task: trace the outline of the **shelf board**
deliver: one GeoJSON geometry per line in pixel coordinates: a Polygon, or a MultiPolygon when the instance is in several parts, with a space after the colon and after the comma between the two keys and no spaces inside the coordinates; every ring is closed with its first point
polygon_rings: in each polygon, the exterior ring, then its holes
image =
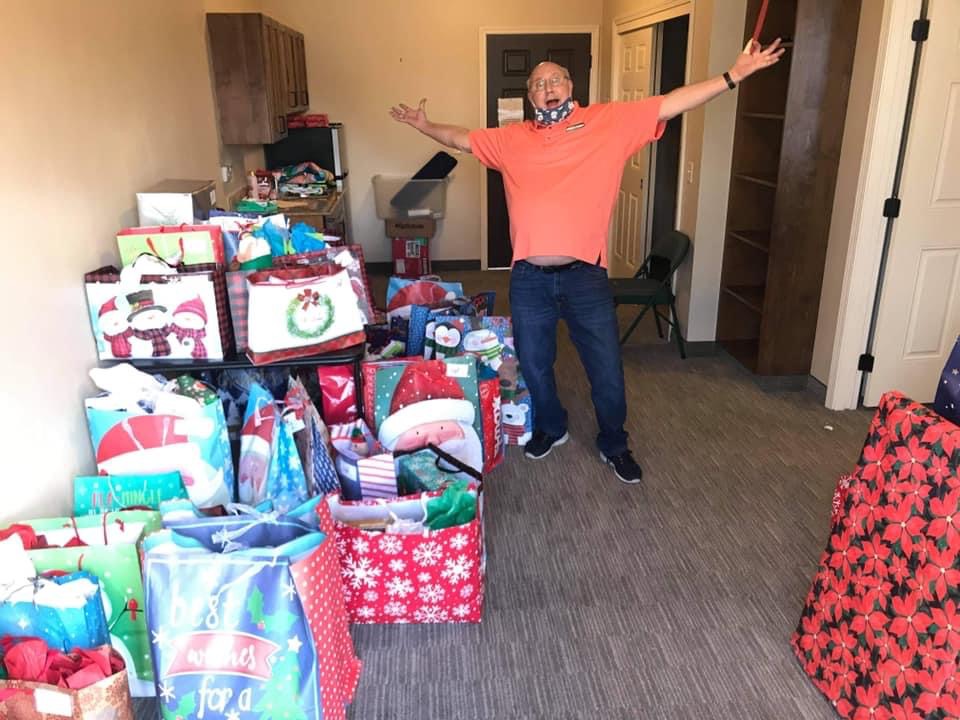
{"type": "Polygon", "coordinates": [[[741,116],[748,118],[783,121],[786,115],[779,113],[747,112],[743,112],[741,116]]]}
{"type": "Polygon", "coordinates": [[[735,285],[730,286],[724,286],[723,289],[727,294],[738,300],[752,310],[758,313],[762,313],[763,306],[764,290],[764,286],[735,285]]]}
{"type": "Polygon", "coordinates": [[[739,340],[720,340],[721,346],[735,359],[752,372],[755,372],[758,364],[759,346],[759,339],[741,339],[739,340]]]}
{"type": "Polygon", "coordinates": [[[350,364],[364,358],[364,343],[321,355],[285,359],[256,367],[245,354],[238,353],[221,360],[168,359],[164,358],[135,358],[123,360],[103,360],[100,365],[111,366],[120,363],[128,363],[141,370],[149,372],[193,372],[260,367],[285,367],[350,364]]]}
{"type": "Polygon", "coordinates": [[[769,252],[770,240],[770,233],[766,231],[756,230],[728,230],[728,234],[732,237],[744,243],[764,252],[769,252]]]}
{"type": "Polygon", "coordinates": [[[777,187],[776,176],[757,173],[737,173],[733,176],[740,180],[751,183],[774,189],[777,187]]]}

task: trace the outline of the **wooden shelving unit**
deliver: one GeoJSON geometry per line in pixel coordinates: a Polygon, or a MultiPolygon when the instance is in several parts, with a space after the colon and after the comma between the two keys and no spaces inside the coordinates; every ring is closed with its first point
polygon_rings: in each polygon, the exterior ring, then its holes
{"type": "MultiPolygon", "coordinates": [[[[856,38],[861,0],[779,0],[770,6],[760,43],[765,46],[780,36],[788,49],[778,64],[747,79],[739,89],[716,337],[723,347],[752,372],[763,375],[788,375],[809,373],[854,50],[850,38],[856,38]]],[[[762,0],[748,0],[744,44],[751,33],[762,0]]]]}

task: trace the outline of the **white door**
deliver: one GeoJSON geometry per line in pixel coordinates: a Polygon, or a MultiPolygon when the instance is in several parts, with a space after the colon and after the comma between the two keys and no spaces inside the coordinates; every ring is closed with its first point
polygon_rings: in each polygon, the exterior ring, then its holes
{"type": "MultiPolygon", "coordinates": [[[[630,277],[637,271],[644,258],[644,242],[648,221],[647,199],[650,170],[650,148],[648,144],[626,162],[611,230],[609,258],[609,269],[611,277],[630,277]]],[[[619,99],[624,101],[639,100],[650,95],[653,80],[652,67],[654,28],[649,26],[620,35],[620,52],[618,78],[619,99]]]]}
{"type": "Polygon", "coordinates": [[[924,47],[902,181],[900,217],[895,220],[881,299],[874,348],[875,368],[868,376],[864,405],[875,406],[884,392],[897,389],[919,402],[932,402],[942,367],[960,330],[960,2],[956,0],[933,0],[930,5],[930,36],[924,47]]]}

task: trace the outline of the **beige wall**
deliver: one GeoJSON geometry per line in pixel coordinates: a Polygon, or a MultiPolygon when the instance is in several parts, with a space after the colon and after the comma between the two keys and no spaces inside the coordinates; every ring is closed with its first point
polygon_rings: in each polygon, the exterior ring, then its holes
{"type": "MultiPolygon", "coordinates": [[[[427,111],[431,119],[472,128],[483,126],[479,37],[480,27],[535,27],[539,32],[566,25],[600,25],[601,3],[590,0],[558,0],[547,5],[511,0],[488,0],[484,2],[417,0],[360,0],[332,3],[262,0],[263,12],[305,34],[312,111],[325,113],[346,125],[354,235],[364,246],[368,260],[387,260],[390,254],[382,223],[375,215],[371,179],[374,174],[412,174],[441,147],[409,127],[393,122],[386,111],[399,101],[414,104],[422,97],[428,98],[427,111]]],[[[431,245],[431,256],[440,259],[475,259],[480,257],[480,165],[470,156],[457,156],[459,162],[448,190],[447,215],[431,245]]]]}
{"type": "Polygon", "coordinates": [[[0,521],[22,516],[67,512],[71,505],[71,477],[93,467],[81,400],[92,391],[85,372],[95,364],[94,344],[87,319],[81,274],[100,265],[116,262],[114,231],[135,222],[135,191],[166,177],[217,178],[220,159],[204,34],[204,2],[132,3],[123,0],[74,3],[45,0],[6,4],[4,11],[5,41],[0,47],[0,96],[7,102],[0,117],[5,234],[4,266],[8,272],[2,284],[2,303],[7,312],[0,372],[2,379],[2,460],[4,492],[0,521]]]}
{"type": "Polygon", "coordinates": [[[871,99],[874,93],[874,79],[883,18],[884,4],[882,0],[870,0],[862,3],[859,22],[857,42],[833,207],[811,370],[811,375],[828,385],[835,342],[845,268],[853,224],[864,151],[871,99]]]}

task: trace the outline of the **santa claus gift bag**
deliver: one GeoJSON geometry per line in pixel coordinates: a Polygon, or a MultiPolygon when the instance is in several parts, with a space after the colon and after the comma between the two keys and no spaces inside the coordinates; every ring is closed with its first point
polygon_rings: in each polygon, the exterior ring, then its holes
{"type": "Polygon", "coordinates": [[[337,558],[332,540],[307,523],[275,516],[207,518],[191,523],[181,523],[150,538],[145,555],[148,624],[153,638],[152,653],[157,673],[157,693],[163,718],[230,718],[234,720],[265,720],[287,718],[306,720],[342,720],[356,688],[360,669],[348,631],[337,558]]]}
{"type": "Polygon", "coordinates": [[[266,270],[255,273],[247,278],[249,293],[248,320],[248,355],[254,363],[260,364],[293,357],[302,357],[344,348],[364,342],[364,317],[358,305],[358,299],[346,270],[332,275],[322,275],[318,269],[309,266],[304,268],[266,270]]]}
{"type": "Polygon", "coordinates": [[[155,358],[184,359],[221,359],[232,350],[233,344],[225,282],[222,267],[214,265],[182,266],[178,270],[145,257],[121,273],[112,267],[100,268],[84,276],[90,321],[100,359],[155,358]]]}
{"type": "Polygon", "coordinates": [[[483,431],[480,408],[476,360],[472,357],[456,357],[446,360],[419,360],[395,363],[373,363],[372,387],[365,386],[365,392],[370,391],[366,416],[383,448],[392,452],[418,449],[432,443],[480,472],[483,468],[483,431]]]}
{"type": "Polygon", "coordinates": [[[271,393],[256,382],[250,388],[240,439],[240,451],[238,475],[238,494],[240,502],[249,505],[256,505],[267,500],[271,501],[274,510],[283,513],[303,503],[308,497],[306,477],[293,435],[291,426],[280,411],[271,393]]]}
{"type": "MultiPolygon", "coordinates": [[[[231,503],[234,498],[234,477],[232,457],[223,405],[215,395],[209,400],[197,399],[163,389],[161,391],[124,394],[117,392],[88,399],[86,403],[86,415],[98,472],[108,475],[155,474],[175,471],[179,473],[190,500],[199,508],[210,508],[231,503]]],[[[130,366],[116,366],[108,372],[116,371],[130,366]]]]}

